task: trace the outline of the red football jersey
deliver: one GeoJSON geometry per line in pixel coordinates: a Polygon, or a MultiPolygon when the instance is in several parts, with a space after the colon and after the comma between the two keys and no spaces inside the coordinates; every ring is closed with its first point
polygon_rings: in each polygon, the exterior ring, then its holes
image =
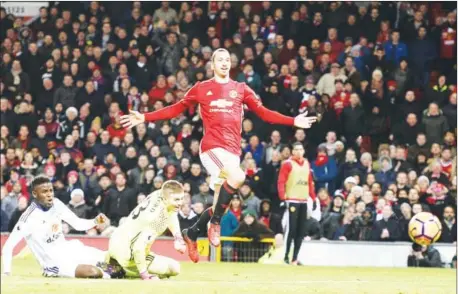
{"type": "Polygon", "coordinates": [[[186,93],[183,99],[187,106],[196,103],[200,104],[200,114],[203,122],[204,134],[201,144],[201,152],[220,147],[232,153],[239,155],[242,153],[240,149],[243,115],[244,117],[243,105],[246,104],[250,110],[261,105],[261,102],[256,95],[246,84],[237,82],[232,80],[225,84],[218,83],[213,78],[195,85],[186,93]]]}
{"type": "Polygon", "coordinates": [[[182,100],[175,104],[157,111],[145,114],[145,121],[152,121],[172,118],[176,116],[187,108],[196,104],[200,104],[200,114],[203,122],[204,134],[201,144],[201,153],[217,147],[222,148],[234,154],[241,155],[241,150],[240,146],[241,142],[242,122],[244,113],[243,106],[247,105],[248,109],[255,113],[267,122],[278,124],[290,125],[294,125],[294,118],[285,116],[270,110],[262,106],[262,102],[253,91],[245,83],[241,83],[231,80],[227,83],[217,83],[214,78],[206,81],[196,83],[184,96],[182,100]]]}

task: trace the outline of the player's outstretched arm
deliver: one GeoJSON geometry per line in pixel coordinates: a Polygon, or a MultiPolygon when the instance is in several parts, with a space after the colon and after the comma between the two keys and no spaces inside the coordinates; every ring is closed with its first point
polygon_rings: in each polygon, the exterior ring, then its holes
{"type": "Polygon", "coordinates": [[[170,218],[169,229],[172,234],[174,237],[174,249],[183,254],[186,250],[186,244],[184,243],[183,236],[182,236],[179,222],[178,215],[177,213],[173,213],[170,218]]]}
{"type": "Polygon", "coordinates": [[[257,115],[263,120],[272,124],[277,124],[293,126],[293,125],[300,128],[310,128],[312,124],[316,121],[317,117],[307,117],[307,112],[306,112],[295,117],[295,118],[283,115],[275,111],[273,111],[263,106],[261,101],[257,97],[253,90],[246,85],[245,84],[244,95],[244,102],[248,107],[252,111],[257,115]]]}
{"type": "Polygon", "coordinates": [[[62,215],[62,219],[66,222],[77,231],[86,231],[91,229],[98,225],[102,225],[102,224],[106,223],[107,217],[103,214],[99,214],[96,218],[92,219],[84,219],[80,218],[73,213],[67,206],[60,202],[60,203],[56,205],[57,209],[61,211],[62,215]]]}
{"type": "Polygon", "coordinates": [[[125,128],[132,128],[144,122],[150,122],[160,120],[164,120],[171,119],[177,116],[183,112],[188,107],[183,103],[179,102],[172,105],[159,110],[158,111],[150,112],[143,114],[136,111],[132,111],[127,115],[121,116],[121,125],[125,128]]]}
{"type": "Polygon", "coordinates": [[[178,102],[174,104],[164,108],[157,111],[151,112],[144,114],[134,111],[130,111],[130,114],[121,116],[121,125],[126,128],[132,128],[141,123],[146,122],[150,122],[160,120],[164,120],[171,119],[177,116],[187,109],[190,106],[198,103],[199,91],[199,81],[184,95],[183,99],[178,102]]]}
{"type": "Polygon", "coordinates": [[[28,224],[24,222],[19,221],[9,236],[2,249],[3,274],[7,275],[11,275],[12,260],[13,256],[13,251],[16,246],[22,239],[28,235],[30,230],[28,224]]]}

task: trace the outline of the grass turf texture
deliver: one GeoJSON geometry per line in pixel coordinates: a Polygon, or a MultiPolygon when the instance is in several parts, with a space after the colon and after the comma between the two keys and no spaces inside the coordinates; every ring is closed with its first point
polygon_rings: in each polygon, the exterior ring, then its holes
{"type": "Polygon", "coordinates": [[[399,269],[385,268],[315,267],[296,267],[285,265],[269,265],[234,263],[201,263],[197,264],[187,263],[182,263],[182,274],[174,278],[157,282],[152,282],[137,280],[91,280],[52,278],[44,278],[38,265],[32,257],[16,258],[13,262],[13,276],[1,278],[1,294],[22,294],[45,293],[81,294],[98,293],[111,294],[174,293],[186,294],[197,293],[201,294],[214,293],[349,293],[410,293],[441,294],[456,293],[456,271],[451,269],[436,269],[414,268],[399,269]]]}

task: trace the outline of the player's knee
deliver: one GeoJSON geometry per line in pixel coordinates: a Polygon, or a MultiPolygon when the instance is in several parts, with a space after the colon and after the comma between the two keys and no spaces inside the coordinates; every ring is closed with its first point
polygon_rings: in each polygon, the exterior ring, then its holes
{"type": "Polygon", "coordinates": [[[78,278],[88,278],[93,279],[102,278],[103,276],[103,272],[98,268],[94,266],[84,265],[79,265],[76,269],[75,273],[75,277],[78,278]]]}
{"type": "Polygon", "coordinates": [[[175,261],[171,261],[169,264],[169,272],[170,276],[175,276],[179,274],[180,274],[181,270],[181,266],[179,262],[175,261]]]}
{"type": "Polygon", "coordinates": [[[244,172],[239,168],[237,168],[232,170],[228,177],[228,183],[234,188],[239,188],[244,182],[246,177],[244,172]]]}

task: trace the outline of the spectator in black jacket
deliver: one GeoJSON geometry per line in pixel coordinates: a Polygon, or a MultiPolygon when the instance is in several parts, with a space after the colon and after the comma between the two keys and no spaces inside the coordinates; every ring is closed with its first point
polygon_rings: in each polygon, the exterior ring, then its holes
{"type": "Polygon", "coordinates": [[[347,146],[355,148],[357,145],[357,140],[360,140],[364,132],[365,126],[365,118],[364,109],[362,108],[359,96],[354,92],[350,97],[350,106],[345,107],[340,116],[343,133],[347,141],[347,146]]]}
{"type": "Polygon", "coordinates": [[[456,243],[457,239],[457,227],[455,213],[453,206],[446,206],[443,211],[443,220],[441,221],[442,225],[442,232],[438,242],[449,243],[456,243]]]}
{"type": "MultiPolygon", "coordinates": [[[[53,108],[53,99],[55,91],[54,83],[53,83],[52,79],[46,78],[47,79],[43,79],[42,85],[43,89],[39,93],[36,100],[35,104],[36,110],[37,110],[39,114],[43,114],[47,107],[52,108],[53,108]]],[[[31,80],[35,80],[37,79],[33,79],[31,80]]]]}
{"type": "Polygon", "coordinates": [[[31,142],[30,143],[30,148],[37,148],[39,151],[41,156],[45,158],[49,155],[48,144],[50,140],[46,135],[46,129],[44,125],[38,125],[36,129],[36,137],[32,138],[31,142]]]}
{"type": "Polygon", "coordinates": [[[18,200],[18,205],[16,209],[12,214],[8,224],[8,231],[11,233],[19,219],[28,206],[28,202],[26,197],[20,197],[18,200]]]}
{"type": "Polygon", "coordinates": [[[118,227],[119,220],[123,217],[128,216],[130,212],[134,209],[137,204],[137,191],[134,189],[126,186],[127,180],[126,176],[122,173],[118,173],[116,176],[115,185],[109,192],[105,200],[104,204],[103,211],[107,216],[110,220],[111,224],[118,227]]]}
{"type": "Polygon", "coordinates": [[[183,204],[183,205],[178,213],[178,217],[181,230],[186,229],[190,227],[197,221],[198,217],[195,212],[191,209],[191,207],[189,203],[188,203],[183,204]]]}
{"type": "Polygon", "coordinates": [[[98,113],[95,107],[100,106],[101,99],[103,102],[103,98],[102,94],[96,91],[94,86],[94,82],[90,80],[88,81],[87,81],[84,89],[81,89],[75,97],[76,105],[75,105],[77,109],[80,109],[82,105],[89,104],[91,107],[91,111],[95,111],[95,113],[98,113]]]}
{"type": "Polygon", "coordinates": [[[400,144],[410,146],[415,145],[416,141],[417,135],[424,132],[424,126],[418,122],[417,115],[413,113],[409,113],[406,118],[404,122],[400,123],[397,127],[393,128],[393,134],[392,138],[395,144],[400,144]]]}
{"type": "Polygon", "coordinates": [[[110,177],[108,174],[104,174],[99,177],[97,188],[96,186],[91,194],[93,194],[95,199],[94,203],[90,203],[93,207],[93,211],[92,212],[91,217],[93,217],[97,215],[103,211],[104,204],[109,194],[112,187],[112,182],[110,177]]]}
{"type": "Polygon", "coordinates": [[[68,135],[72,135],[73,130],[78,130],[80,139],[84,139],[85,130],[84,129],[84,123],[79,120],[78,117],[78,110],[74,107],[70,107],[66,109],[65,113],[66,115],[64,120],[59,123],[59,127],[56,136],[56,138],[60,140],[64,140],[68,135]]]}
{"type": "Polygon", "coordinates": [[[241,221],[237,229],[235,230],[233,235],[236,237],[252,238],[254,242],[250,247],[242,246],[238,243],[235,244],[235,248],[238,254],[239,260],[245,262],[257,262],[257,259],[262,256],[265,252],[260,247],[259,241],[263,238],[273,237],[274,233],[267,227],[262,223],[256,220],[256,212],[250,209],[247,209],[242,212],[243,217],[243,221],[241,221]],[[254,251],[256,256],[252,256],[253,251],[253,247],[258,249],[254,251]]]}
{"type": "Polygon", "coordinates": [[[405,98],[404,102],[402,102],[400,106],[399,106],[397,122],[401,122],[404,121],[408,114],[413,113],[418,117],[422,117],[422,109],[424,109],[420,101],[416,100],[415,94],[413,91],[409,90],[405,93],[405,98]]]}
{"type": "Polygon", "coordinates": [[[63,80],[63,85],[57,89],[55,93],[54,94],[54,106],[60,102],[63,106],[64,110],[68,108],[68,107],[75,106],[76,104],[75,98],[78,89],[73,85],[73,79],[71,75],[70,74],[66,74],[63,80]]]}
{"type": "Polygon", "coordinates": [[[19,60],[14,60],[12,63],[12,67],[10,72],[8,72],[4,78],[5,87],[10,91],[11,91],[14,96],[22,96],[30,90],[30,79],[28,74],[22,70],[21,64],[19,60]]]}
{"type": "MultiPolygon", "coordinates": [[[[90,213],[91,208],[85,203],[84,196],[84,192],[80,189],[76,189],[71,192],[70,197],[71,199],[67,206],[74,214],[80,218],[85,219],[89,219],[90,213]]],[[[82,232],[71,229],[70,233],[77,234],[81,234],[82,232]]]]}
{"type": "Polygon", "coordinates": [[[449,129],[453,131],[456,130],[457,126],[457,95],[456,93],[452,93],[449,98],[449,103],[443,107],[443,113],[447,120],[449,127],[449,129]]]}
{"type": "Polygon", "coordinates": [[[110,136],[108,131],[103,131],[100,136],[101,140],[99,144],[98,142],[93,148],[94,156],[95,154],[97,164],[101,164],[104,160],[106,155],[110,153],[118,154],[118,150],[111,144],[110,143],[110,136]]]}
{"type": "Polygon", "coordinates": [[[432,246],[422,246],[414,243],[412,246],[412,251],[408,258],[408,267],[435,267],[439,268],[442,267],[442,263],[441,258],[439,251],[432,246]]]}
{"type": "Polygon", "coordinates": [[[398,241],[400,238],[400,233],[401,233],[398,222],[396,218],[390,205],[384,205],[382,213],[384,217],[380,220],[375,222],[374,227],[372,234],[372,241],[398,241]]]}
{"type": "Polygon", "coordinates": [[[324,212],[321,220],[322,232],[322,236],[328,240],[332,240],[335,233],[339,225],[340,220],[343,215],[344,209],[344,200],[343,196],[340,192],[336,192],[336,194],[328,210],[324,212]]]}

